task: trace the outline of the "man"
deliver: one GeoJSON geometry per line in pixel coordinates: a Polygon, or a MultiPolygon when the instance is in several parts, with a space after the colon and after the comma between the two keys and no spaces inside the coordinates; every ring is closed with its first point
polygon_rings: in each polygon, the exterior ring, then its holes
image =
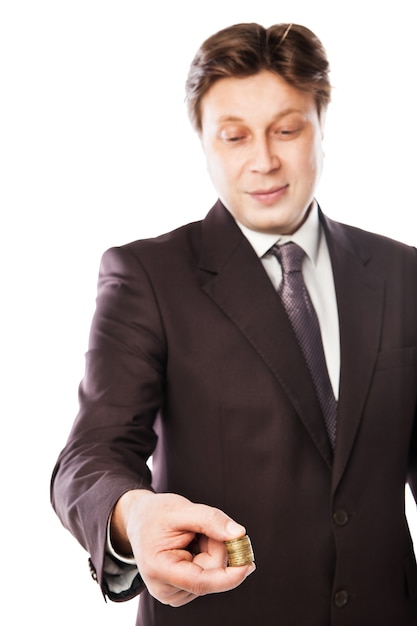
{"type": "Polygon", "coordinates": [[[417,567],[404,510],[405,482],[417,493],[417,256],[414,248],[333,221],[324,216],[314,198],[323,160],[321,144],[326,110],[330,98],[329,69],[324,49],[315,35],[303,26],[280,24],[266,30],[257,24],[240,24],[221,31],[205,41],[193,61],[186,86],[191,120],[200,137],[219,200],[204,220],[152,240],[140,241],[107,252],[103,258],[84,380],[80,388],[80,412],[53,474],[52,499],[61,521],[91,554],[91,570],[106,595],[114,600],[127,599],[142,591],[137,624],[148,626],[237,624],[247,626],[257,623],[290,626],[409,626],[417,624],[417,567]],[[252,541],[256,565],[228,566],[224,541],[241,537],[247,531],[252,541]],[[152,454],[153,478],[146,462],[152,454]]]}

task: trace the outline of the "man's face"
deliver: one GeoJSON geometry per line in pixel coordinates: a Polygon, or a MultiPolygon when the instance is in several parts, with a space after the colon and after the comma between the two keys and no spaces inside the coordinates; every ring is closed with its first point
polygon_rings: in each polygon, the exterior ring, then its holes
{"type": "Polygon", "coordinates": [[[301,91],[290,85],[279,76],[269,71],[261,71],[255,75],[243,78],[225,78],[217,80],[204,96],[201,103],[202,121],[201,139],[210,176],[221,201],[235,218],[250,229],[262,232],[281,234],[291,234],[303,223],[311,204],[322,169],[322,128],[313,95],[301,91]]]}

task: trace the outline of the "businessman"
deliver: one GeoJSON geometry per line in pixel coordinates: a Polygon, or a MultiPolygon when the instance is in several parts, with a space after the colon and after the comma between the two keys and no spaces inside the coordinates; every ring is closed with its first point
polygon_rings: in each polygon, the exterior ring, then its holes
{"type": "MultiPolygon", "coordinates": [[[[153,239],[138,241],[107,251],[103,256],[77,419],[55,466],[51,498],[59,518],[91,555],[90,570],[107,597],[120,602],[140,593],[138,626],[282,625],[287,626],[413,626],[417,625],[417,567],[404,509],[405,485],[417,494],[417,253],[413,247],[330,220],[322,211],[314,195],[323,165],[322,138],[331,93],[328,61],[320,40],[303,25],[279,24],[266,29],[256,24],[239,24],[216,33],[203,43],[191,64],[186,90],[190,119],[198,134],[218,200],[205,219],[153,239]],[[246,534],[251,538],[256,562],[235,567],[228,563],[225,541],[246,534]]],[[[168,196],[164,200],[180,211],[181,199],[168,196]]]]}

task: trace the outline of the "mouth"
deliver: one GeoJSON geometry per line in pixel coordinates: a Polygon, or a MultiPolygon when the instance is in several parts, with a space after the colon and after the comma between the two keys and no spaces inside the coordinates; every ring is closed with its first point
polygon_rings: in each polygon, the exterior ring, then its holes
{"type": "Polygon", "coordinates": [[[281,186],[276,186],[269,189],[259,189],[248,193],[253,199],[263,204],[272,204],[279,200],[286,193],[289,186],[288,184],[281,186]]]}

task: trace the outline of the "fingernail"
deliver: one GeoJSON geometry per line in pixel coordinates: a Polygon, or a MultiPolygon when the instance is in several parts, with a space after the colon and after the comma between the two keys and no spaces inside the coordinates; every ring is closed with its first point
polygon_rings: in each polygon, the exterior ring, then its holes
{"type": "Polygon", "coordinates": [[[256,569],[256,567],[255,563],[252,563],[252,564],[248,566],[248,571],[247,576],[248,576],[253,573],[256,569]]]}

